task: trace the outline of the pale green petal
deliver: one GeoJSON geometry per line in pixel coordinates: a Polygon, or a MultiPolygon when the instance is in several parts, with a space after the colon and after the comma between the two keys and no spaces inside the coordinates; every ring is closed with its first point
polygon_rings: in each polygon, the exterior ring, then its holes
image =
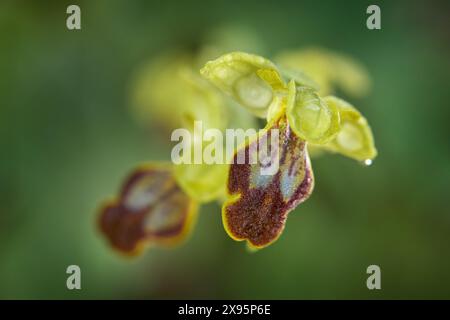
{"type": "Polygon", "coordinates": [[[202,121],[205,128],[215,128],[222,129],[226,127],[228,120],[224,97],[217,89],[192,69],[192,59],[186,55],[178,54],[168,55],[154,59],[150,64],[141,68],[132,85],[132,110],[138,121],[146,125],[157,125],[170,130],[181,127],[192,129],[194,121],[202,121]]]}
{"type": "Polygon", "coordinates": [[[329,106],[333,105],[338,108],[341,121],[341,129],[335,138],[330,142],[322,147],[325,149],[342,154],[348,157],[361,161],[366,161],[371,160],[376,157],[377,154],[371,129],[367,121],[356,108],[343,100],[332,96],[324,97],[329,106]]]}
{"type": "MultiPolygon", "coordinates": [[[[180,72],[180,76],[183,81],[180,92],[172,91],[172,95],[179,95],[179,98],[181,126],[193,131],[194,121],[202,121],[204,130],[211,128],[222,130],[226,128],[228,121],[228,113],[226,109],[225,100],[224,96],[214,87],[190,68],[183,68],[180,72]]],[[[172,117],[179,116],[175,113],[172,113],[172,117]]]]}
{"type": "Polygon", "coordinates": [[[179,76],[179,71],[183,68],[189,65],[189,58],[181,54],[166,54],[155,58],[150,62],[140,67],[137,71],[133,79],[131,86],[131,110],[137,121],[147,126],[151,126],[156,123],[161,127],[171,130],[180,126],[180,117],[173,117],[174,113],[179,114],[182,108],[179,103],[179,95],[173,94],[174,88],[184,87],[182,79],[179,76]]]}
{"type": "Polygon", "coordinates": [[[334,138],[339,131],[340,125],[339,113],[337,107],[333,104],[328,104],[325,100],[321,99],[317,93],[313,89],[305,87],[297,87],[295,81],[291,80],[289,84],[289,91],[287,103],[286,114],[293,131],[301,138],[311,143],[320,144],[324,144],[334,138]]]}
{"type": "MultiPolygon", "coordinates": [[[[227,174],[229,166],[226,162],[226,155],[222,154],[216,158],[207,159],[208,150],[215,153],[216,145],[212,142],[203,141],[203,136],[195,134],[202,134],[195,129],[189,144],[186,144],[185,148],[190,148],[190,160],[188,163],[174,164],[174,175],[179,186],[192,198],[199,202],[207,202],[222,197],[225,192],[227,174]],[[196,164],[196,153],[202,156],[196,164]],[[215,162],[206,162],[208,159],[215,162]],[[212,145],[213,149],[209,149],[212,145]]],[[[224,147],[220,143],[217,147],[224,147]]]]}
{"type": "Polygon", "coordinates": [[[278,91],[283,89],[285,85],[276,66],[270,61],[262,57],[250,54],[239,52],[234,52],[222,56],[215,60],[208,62],[200,71],[203,76],[254,114],[259,117],[265,117],[268,109],[278,91]]]}
{"type": "Polygon", "coordinates": [[[298,86],[302,86],[309,87],[316,90],[316,92],[320,88],[318,83],[316,82],[309,76],[300,70],[298,69],[294,69],[287,67],[282,67],[284,68],[280,68],[282,74],[284,78],[290,80],[294,80],[297,85],[298,86]]]}
{"type": "Polygon", "coordinates": [[[183,164],[179,165],[176,165],[174,171],[176,180],[182,189],[192,198],[200,202],[208,202],[217,198],[223,197],[225,193],[227,176],[229,165],[225,164],[183,164]]]}
{"type": "Polygon", "coordinates": [[[229,122],[228,123],[227,128],[232,129],[242,129],[246,130],[252,128],[258,128],[258,119],[246,109],[241,107],[238,103],[229,97],[225,97],[226,99],[226,110],[227,108],[229,122]]]}
{"type": "Polygon", "coordinates": [[[276,63],[283,69],[294,70],[301,72],[307,75],[317,83],[319,87],[319,94],[329,94],[332,92],[333,66],[328,54],[324,50],[317,48],[309,48],[309,49],[285,51],[277,55],[275,59],[276,63]]]}
{"type": "Polygon", "coordinates": [[[364,66],[354,59],[344,55],[338,54],[333,54],[331,57],[333,61],[333,65],[335,72],[334,77],[334,81],[338,87],[340,87],[343,91],[349,95],[356,97],[360,97],[365,95],[369,92],[371,84],[370,78],[364,66]]]}
{"type": "MultiPolygon", "coordinates": [[[[312,79],[319,85],[319,94],[324,95],[335,93],[337,86],[347,94],[354,96],[363,96],[370,90],[370,78],[365,67],[356,60],[349,56],[320,48],[307,48],[307,49],[288,51],[283,52],[277,56],[275,60],[282,70],[287,69],[294,70],[302,72],[312,79]]],[[[310,86],[310,84],[304,84],[310,86]]]]}

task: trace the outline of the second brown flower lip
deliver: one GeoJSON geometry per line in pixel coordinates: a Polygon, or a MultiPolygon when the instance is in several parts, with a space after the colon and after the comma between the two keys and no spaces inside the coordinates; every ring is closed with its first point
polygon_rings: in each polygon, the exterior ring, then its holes
{"type": "MultiPolygon", "coordinates": [[[[224,225],[225,229],[232,238],[239,241],[246,240],[251,247],[261,248],[269,245],[278,239],[284,229],[288,213],[299,204],[307,199],[313,190],[314,179],[306,146],[306,142],[296,136],[291,130],[285,117],[283,116],[269,125],[272,128],[279,128],[281,135],[279,145],[270,147],[280,149],[280,163],[278,171],[272,176],[261,176],[259,165],[243,164],[233,164],[230,168],[228,184],[229,199],[224,203],[222,211],[224,225]]],[[[249,149],[249,145],[245,145],[244,149],[249,149]]],[[[266,134],[271,134],[269,129],[266,134]]]]}

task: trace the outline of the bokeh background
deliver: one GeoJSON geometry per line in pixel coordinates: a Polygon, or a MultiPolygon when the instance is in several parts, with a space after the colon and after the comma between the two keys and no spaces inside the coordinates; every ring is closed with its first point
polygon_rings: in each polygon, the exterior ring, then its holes
{"type": "Polygon", "coordinates": [[[1,1],[0,10],[0,298],[44,299],[113,298],[221,298],[232,299],[450,298],[450,212],[448,203],[450,174],[449,122],[449,5],[444,2],[378,1],[108,1],[1,1]],[[244,244],[232,241],[223,230],[219,207],[214,203],[203,207],[196,227],[188,242],[175,249],[153,248],[137,259],[126,259],[114,252],[95,228],[96,211],[101,200],[116,192],[122,180],[134,165],[143,161],[170,159],[169,136],[161,138],[154,130],[138,125],[129,109],[130,82],[142,64],[165,50],[199,46],[215,28],[226,29],[232,41],[244,32],[254,33],[259,53],[270,57],[280,50],[315,45],[351,55],[368,67],[373,83],[371,94],[352,101],[370,121],[379,153],[371,168],[337,155],[328,155],[313,160],[317,186],[311,198],[290,214],[284,234],[275,244],[256,253],[247,253],[244,244]],[[82,12],[82,31],[66,30],[66,9],[69,4],[79,4],[82,12]],[[78,264],[82,271],[82,291],[66,290],[66,266],[78,264]],[[380,265],[382,272],[382,290],[369,291],[366,287],[366,267],[372,264],[380,265]],[[366,28],[366,7],[373,2],[381,7],[382,30],[371,31],[366,28]]]}

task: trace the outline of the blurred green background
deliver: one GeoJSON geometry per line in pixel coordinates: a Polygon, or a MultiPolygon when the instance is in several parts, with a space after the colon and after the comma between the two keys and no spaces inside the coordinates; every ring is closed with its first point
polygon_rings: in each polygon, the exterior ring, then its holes
{"type": "Polygon", "coordinates": [[[399,1],[177,1],[105,1],[1,1],[0,10],[0,298],[68,298],[232,298],[236,299],[385,298],[450,298],[450,212],[448,204],[450,175],[449,40],[448,3],[399,1]],[[113,252],[95,228],[96,211],[100,200],[116,192],[122,180],[134,165],[143,161],[169,159],[170,151],[169,136],[164,138],[138,125],[129,110],[129,89],[133,74],[154,55],[175,48],[190,48],[201,44],[211,29],[240,27],[256,34],[262,46],[259,53],[270,57],[280,50],[316,45],[351,55],[367,66],[374,85],[369,96],[352,101],[368,119],[372,127],[379,155],[369,169],[336,154],[313,159],[317,187],[311,198],[290,214],[284,234],[274,245],[253,254],[247,252],[244,245],[230,239],[223,230],[219,208],[215,203],[202,207],[197,225],[189,241],[175,249],[153,248],[137,259],[126,259],[113,252]],[[77,3],[82,9],[82,31],[66,30],[66,6],[77,3]],[[82,272],[82,291],[66,290],[66,267],[71,264],[80,265],[82,272]],[[373,2],[381,7],[382,30],[371,31],[366,28],[366,7],[373,2]],[[366,287],[366,267],[372,264],[380,265],[382,273],[382,290],[369,291],[366,287]]]}

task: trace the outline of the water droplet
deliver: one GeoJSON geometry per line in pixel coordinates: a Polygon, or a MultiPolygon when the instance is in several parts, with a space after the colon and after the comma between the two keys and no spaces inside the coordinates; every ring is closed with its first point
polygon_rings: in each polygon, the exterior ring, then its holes
{"type": "Polygon", "coordinates": [[[363,161],[363,162],[365,166],[369,166],[372,165],[373,161],[371,159],[367,159],[363,161]]]}

